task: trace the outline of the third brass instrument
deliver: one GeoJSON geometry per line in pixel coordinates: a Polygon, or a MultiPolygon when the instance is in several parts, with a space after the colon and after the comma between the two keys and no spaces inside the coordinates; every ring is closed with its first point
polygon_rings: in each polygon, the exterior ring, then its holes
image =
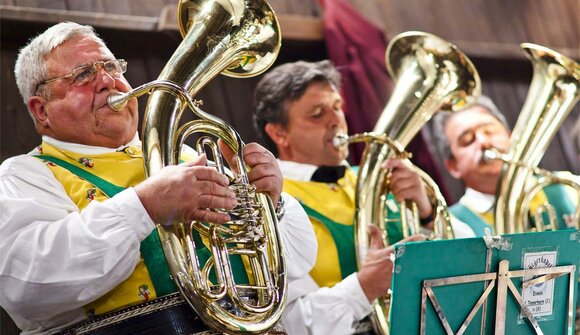
{"type": "MultiPolygon", "coordinates": [[[[560,177],[536,168],[550,142],[567,116],[579,99],[580,67],[574,60],[545,47],[525,42],[521,46],[532,63],[534,70],[532,81],[527,97],[512,134],[510,147],[505,155],[490,151],[483,153],[489,158],[504,159],[503,172],[496,191],[495,218],[496,234],[517,233],[526,232],[530,202],[536,194],[546,186],[553,184],[563,184],[575,188],[580,197],[580,184],[572,179],[560,177]],[[539,174],[535,183],[531,187],[528,183],[534,173],[539,174]]],[[[571,221],[576,230],[580,228],[580,205],[576,203],[576,212],[571,221]]],[[[536,229],[544,230],[541,215],[536,215],[536,229]]],[[[554,220],[550,220],[552,229],[556,229],[554,220]]],[[[544,206],[545,210],[550,211],[550,206],[544,206]]]]}
{"type": "MultiPolygon", "coordinates": [[[[365,141],[367,145],[361,162],[356,189],[355,242],[357,246],[357,257],[359,265],[365,260],[365,253],[368,248],[368,240],[367,225],[377,225],[385,232],[384,196],[389,192],[387,177],[388,172],[381,169],[381,163],[387,159],[402,155],[405,147],[437,110],[457,110],[481,93],[479,75],[470,60],[453,45],[436,36],[421,32],[408,32],[396,36],[387,47],[386,58],[387,68],[396,85],[391,97],[372,133],[338,138],[335,145],[345,145],[350,142],[365,141]]],[[[427,174],[419,171],[435,199],[435,233],[437,238],[450,238],[454,235],[449,222],[446,203],[437,186],[427,174]]],[[[388,321],[390,302],[388,295],[374,301],[373,323],[377,332],[383,334],[389,334],[388,321]]],[[[401,204],[401,217],[405,216],[405,205],[401,204]]],[[[418,213],[415,225],[410,223],[409,227],[418,225],[418,213]]]]}
{"type": "Polygon", "coordinates": [[[168,265],[174,280],[183,296],[206,324],[215,330],[230,334],[261,334],[267,332],[280,318],[286,299],[286,274],[275,212],[269,196],[257,194],[249,182],[242,155],[243,143],[238,133],[229,125],[215,116],[203,112],[192,98],[210,80],[220,72],[236,77],[249,77],[265,71],[275,60],[280,46],[279,26],[273,11],[265,0],[180,0],[179,5],[180,29],[184,39],[168,62],[157,80],[138,87],[127,93],[110,95],[108,102],[112,109],[120,110],[129,99],[147,93],[151,94],[146,107],[143,129],[144,155],[147,175],[152,175],[165,166],[178,164],[183,142],[190,134],[200,135],[196,147],[200,153],[209,147],[220,171],[226,172],[214,138],[222,139],[237,156],[236,175],[229,174],[231,185],[238,199],[238,206],[229,213],[233,220],[223,225],[198,222],[170,222],[158,223],[158,231],[168,265]],[[251,268],[250,283],[242,285],[235,282],[229,257],[234,254],[245,256],[251,268]],[[193,236],[196,232],[209,239],[211,256],[205,265],[200,265],[193,236]],[[189,107],[198,118],[179,127],[179,120],[185,107],[189,107]],[[218,282],[212,284],[209,275],[213,268],[218,282]],[[252,297],[244,296],[240,291],[249,291],[252,297]]]}

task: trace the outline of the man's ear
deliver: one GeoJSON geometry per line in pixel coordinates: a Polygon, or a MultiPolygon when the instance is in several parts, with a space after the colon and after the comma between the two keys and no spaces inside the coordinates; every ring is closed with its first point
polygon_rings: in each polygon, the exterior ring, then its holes
{"type": "Polygon", "coordinates": [[[266,133],[270,138],[276,145],[278,148],[285,147],[288,145],[287,140],[287,132],[284,126],[280,125],[282,124],[267,123],[264,129],[266,133]]]}
{"type": "Polygon", "coordinates": [[[42,127],[47,127],[49,122],[48,117],[46,106],[46,100],[39,96],[33,96],[29,98],[28,104],[28,108],[31,113],[36,120],[36,124],[42,127]]]}
{"type": "Polygon", "coordinates": [[[457,161],[453,158],[449,159],[446,159],[443,161],[446,168],[452,177],[456,179],[461,180],[461,174],[457,167],[457,161]]]}

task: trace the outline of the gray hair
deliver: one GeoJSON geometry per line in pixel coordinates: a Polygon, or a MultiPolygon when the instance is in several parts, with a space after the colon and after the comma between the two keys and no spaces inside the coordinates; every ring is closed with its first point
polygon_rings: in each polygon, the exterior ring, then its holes
{"type": "Polygon", "coordinates": [[[288,63],[278,66],[267,73],[258,83],[256,89],[254,98],[255,104],[254,125],[271,150],[277,155],[277,150],[275,145],[265,132],[265,127],[267,123],[272,123],[286,126],[288,122],[288,104],[301,98],[311,83],[318,82],[327,83],[333,85],[339,90],[341,77],[339,72],[329,60],[324,61],[314,62],[299,61],[292,63],[288,63]]]}
{"type": "MultiPolygon", "coordinates": [[[[72,22],[63,22],[50,27],[42,33],[30,40],[28,44],[19,51],[14,71],[17,85],[26,106],[30,97],[36,95],[36,86],[44,80],[47,74],[47,69],[45,63],[45,58],[52,50],[75,36],[79,35],[88,36],[94,39],[99,44],[105,45],[101,38],[96,34],[93,27],[79,24],[72,22]]],[[[36,121],[30,110],[29,112],[36,123],[36,121]]]]}
{"type": "MultiPolygon", "coordinates": [[[[450,145],[445,134],[445,126],[453,114],[458,112],[438,111],[433,118],[433,133],[432,135],[439,153],[443,159],[452,159],[453,157],[451,151],[450,145]]],[[[494,117],[504,125],[506,129],[510,129],[509,125],[504,115],[500,111],[490,98],[484,95],[479,96],[475,102],[467,107],[459,111],[459,112],[473,108],[475,106],[480,106],[487,110],[490,115],[494,117]]]]}

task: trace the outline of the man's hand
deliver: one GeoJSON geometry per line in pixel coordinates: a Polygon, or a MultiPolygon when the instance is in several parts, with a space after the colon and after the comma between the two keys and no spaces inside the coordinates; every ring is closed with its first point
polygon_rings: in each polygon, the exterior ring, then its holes
{"type": "Polygon", "coordinates": [[[420,217],[425,218],[429,217],[433,212],[432,205],[429,199],[421,178],[417,172],[415,171],[413,166],[400,159],[389,159],[382,163],[382,168],[387,169],[391,169],[391,180],[390,189],[397,201],[401,202],[405,200],[411,200],[416,203],[418,208],[420,217]]]}
{"type": "Polygon", "coordinates": [[[192,161],[174,166],[168,166],[136,186],[134,188],[142,203],[152,219],[157,223],[170,223],[175,220],[185,222],[196,220],[218,223],[224,223],[230,220],[229,214],[215,212],[208,210],[217,208],[230,209],[234,208],[237,203],[234,193],[228,188],[228,179],[214,168],[205,166],[207,159],[204,154],[192,161]]]}
{"type": "MultiPolygon", "coordinates": [[[[281,171],[273,154],[262,146],[256,143],[249,143],[243,147],[243,156],[245,164],[251,169],[248,173],[249,182],[256,187],[256,191],[268,194],[271,198],[273,203],[277,204],[281,194],[283,181],[281,171]]],[[[236,162],[237,157],[228,146],[220,140],[218,143],[220,149],[225,159],[235,172],[236,162]]]]}
{"type": "MultiPolygon", "coordinates": [[[[390,256],[394,251],[394,246],[385,247],[382,238],[382,232],[374,224],[367,227],[370,238],[369,247],[364,264],[361,267],[357,274],[359,282],[363,291],[370,302],[386,294],[391,286],[393,266],[390,256]]],[[[419,234],[408,237],[397,243],[416,241],[421,241],[425,240],[425,236],[419,234]]]]}

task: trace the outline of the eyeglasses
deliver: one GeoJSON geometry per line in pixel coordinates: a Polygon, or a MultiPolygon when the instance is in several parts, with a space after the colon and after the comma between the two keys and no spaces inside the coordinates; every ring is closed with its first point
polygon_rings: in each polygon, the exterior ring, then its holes
{"type": "Polygon", "coordinates": [[[71,74],[46,80],[43,81],[37,85],[36,90],[42,85],[61,79],[73,78],[73,82],[75,86],[82,86],[91,82],[95,79],[97,71],[97,65],[103,68],[105,72],[114,78],[118,78],[122,74],[126,72],[127,68],[127,62],[123,59],[115,59],[117,60],[101,61],[97,61],[92,64],[79,67],[74,69],[71,74]]]}

